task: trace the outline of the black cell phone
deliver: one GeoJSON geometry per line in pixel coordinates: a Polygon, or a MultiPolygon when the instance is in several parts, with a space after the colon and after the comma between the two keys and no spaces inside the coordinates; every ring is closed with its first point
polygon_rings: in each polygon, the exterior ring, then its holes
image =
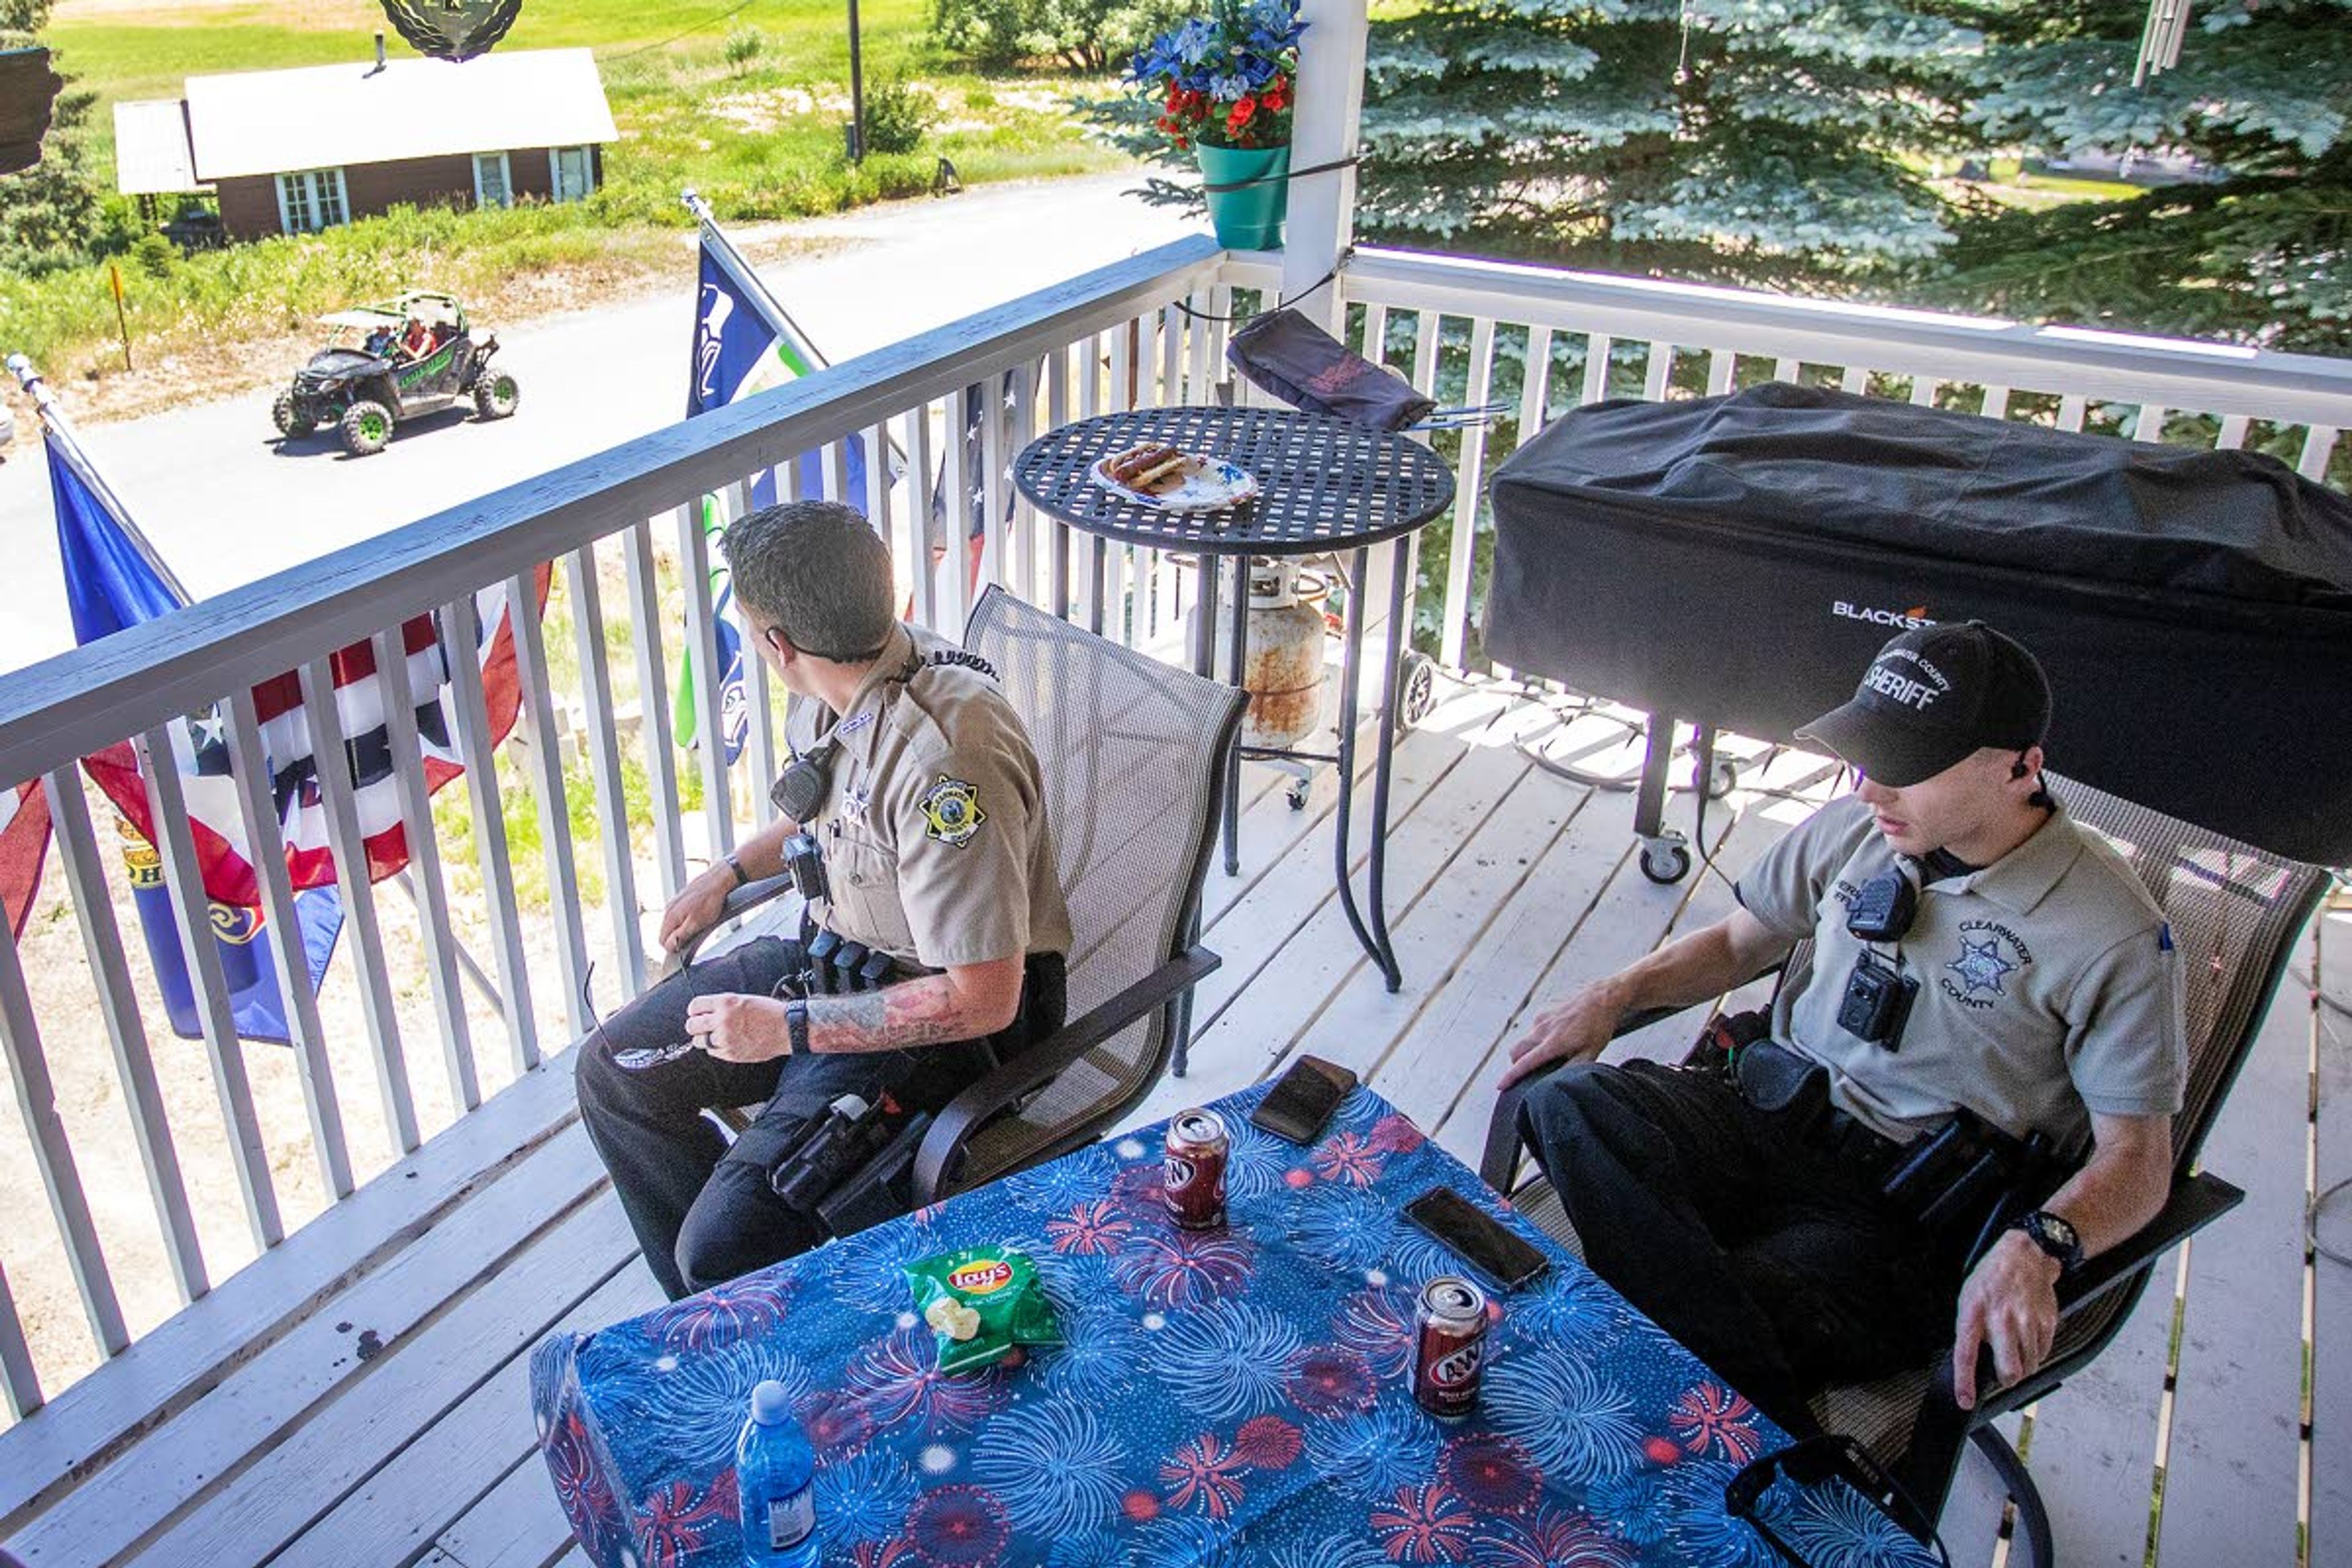
{"type": "Polygon", "coordinates": [[[1542,1251],[1510,1230],[1460,1193],[1446,1187],[1436,1187],[1411,1201],[1403,1209],[1406,1216],[1507,1291],[1517,1289],[1541,1277],[1549,1268],[1549,1260],[1542,1251]]]}
{"type": "Polygon", "coordinates": [[[1317,1142],[1335,1110],[1358,1083],[1354,1071],[1312,1056],[1302,1056],[1288,1068],[1249,1117],[1252,1124],[1296,1144],[1309,1145],[1317,1142]]]}

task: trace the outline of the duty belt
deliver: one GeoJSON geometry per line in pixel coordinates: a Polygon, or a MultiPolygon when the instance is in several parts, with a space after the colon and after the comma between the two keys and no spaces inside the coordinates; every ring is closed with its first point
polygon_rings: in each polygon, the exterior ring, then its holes
{"type": "Polygon", "coordinates": [[[1870,1125],[1833,1104],[1829,1098],[1827,1069],[1820,1064],[1769,1039],[1757,1039],[1738,1047],[1728,1076],[1740,1097],[1754,1108],[1790,1119],[1801,1140],[1823,1150],[1867,1181],[1874,1181],[1896,1162],[1906,1146],[1877,1132],[1870,1125]]]}

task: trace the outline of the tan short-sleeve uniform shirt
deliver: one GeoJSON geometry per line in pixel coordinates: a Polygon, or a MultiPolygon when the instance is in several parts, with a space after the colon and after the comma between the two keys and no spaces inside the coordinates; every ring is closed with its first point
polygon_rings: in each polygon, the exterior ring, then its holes
{"type": "Polygon", "coordinates": [[[1886,1135],[1905,1140],[1963,1105],[2018,1137],[2040,1130],[2065,1146],[2086,1128],[2085,1110],[2119,1115],[2170,1114],[2181,1107],[2187,1073],[2182,977],[2162,911],[2114,848],[2057,809],[2032,837],[1992,866],[1925,884],[1912,926],[1899,942],[1865,943],[1846,930],[1846,910],[1865,882],[1902,862],[1917,881],[1917,865],[1892,850],[1858,796],[1833,802],[1782,838],[1738,880],[1739,901],[1777,934],[1817,942],[1809,983],[1775,1001],[1773,1036],[1828,1067],[1834,1102],[1886,1135]],[[1845,1032],[1836,1021],[1849,977],[1866,945],[1920,982],[1908,1022],[1894,1051],[1845,1032]]]}
{"type": "Polygon", "coordinates": [[[812,908],[819,923],[909,964],[935,970],[1034,953],[1068,952],[1071,934],[1036,760],[1023,725],[991,676],[967,664],[930,662],[961,650],[930,632],[901,624],[871,674],[837,718],[820,700],[795,695],[787,711],[786,739],[795,754],[806,752],[829,732],[836,741],[827,800],[803,826],[823,847],[831,896],[812,908]]]}

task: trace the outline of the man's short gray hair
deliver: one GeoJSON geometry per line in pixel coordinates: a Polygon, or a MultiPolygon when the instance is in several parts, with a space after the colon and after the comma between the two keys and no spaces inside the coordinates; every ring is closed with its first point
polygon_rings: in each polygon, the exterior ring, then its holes
{"type": "Polygon", "coordinates": [[[885,647],[896,621],[893,576],[887,546],[858,511],[837,501],[802,500],[761,509],[737,521],[724,533],[720,545],[732,574],[734,594],[747,607],[779,626],[787,641],[803,653],[845,663],[871,658],[885,647]]]}

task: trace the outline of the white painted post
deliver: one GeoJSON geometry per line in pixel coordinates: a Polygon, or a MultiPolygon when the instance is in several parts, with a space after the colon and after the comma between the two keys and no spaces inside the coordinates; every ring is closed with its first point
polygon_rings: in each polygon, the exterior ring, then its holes
{"type": "MultiPolygon", "coordinates": [[[[1368,0],[1305,0],[1300,12],[1307,26],[1302,39],[1291,157],[1292,169],[1308,168],[1350,157],[1358,151],[1368,36],[1368,0]]],[[[1352,166],[1297,178],[1290,183],[1279,296],[1337,337],[1344,330],[1344,297],[1338,284],[1307,294],[1332,268],[1352,240],[1357,173],[1352,166]]]]}

